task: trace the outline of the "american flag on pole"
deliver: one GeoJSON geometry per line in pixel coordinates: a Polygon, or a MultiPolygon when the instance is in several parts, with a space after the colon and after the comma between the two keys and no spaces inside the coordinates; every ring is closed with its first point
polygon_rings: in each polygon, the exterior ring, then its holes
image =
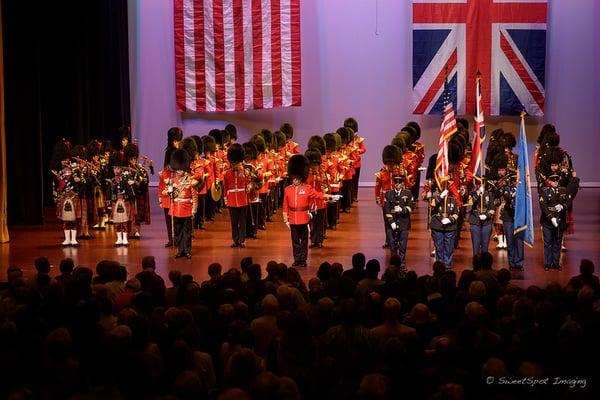
{"type": "MultiPolygon", "coordinates": [[[[440,134],[438,146],[438,150],[435,169],[435,178],[439,189],[442,190],[442,183],[448,179],[449,175],[448,150],[448,143],[453,134],[457,131],[456,120],[453,105],[449,98],[448,91],[445,89],[442,95],[444,103],[444,114],[442,124],[440,130],[440,134]]],[[[444,88],[446,88],[447,84],[444,84],[444,88]]]]}
{"type": "Polygon", "coordinates": [[[176,93],[177,110],[183,112],[239,111],[301,105],[300,50],[300,0],[174,0],[174,18],[176,93]]]}
{"type": "Polygon", "coordinates": [[[456,95],[455,103],[458,115],[474,115],[476,104],[475,88],[467,83],[474,82],[478,69],[484,80],[482,84],[482,107],[485,115],[518,115],[524,107],[529,115],[543,115],[545,99],[545,74],[547,11],[548,5],[546,0],[413,0],[413,114],[441,114],[443,110],[441,97],[445,72],[447,68],[449,90],[456,95]]]}
{"type": "Polygon", "coordinates": [[[484,172],[482,164],[482,145],[485,138],[485,132],[484,117],[481,102],[482,97],[481,94],[481,75],[478,73],[476,80],[476,113],[474,119],[474,142],[473,140],[471,159],[469,169],[474,175],[478,174],[478,169],[482,167],[481,174],[484,172]]]}

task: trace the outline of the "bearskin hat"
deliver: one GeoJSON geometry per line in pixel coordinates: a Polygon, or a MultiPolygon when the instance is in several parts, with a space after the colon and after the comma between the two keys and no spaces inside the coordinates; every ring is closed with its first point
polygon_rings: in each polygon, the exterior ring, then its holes
{"type": "Polygon", "coordinates": [[[336,141],[335,137],[333,133],[328,133],[323,136],[324,143],[325,141],[326,149],[327,151],[332,152],[336,150],[336,141]]]}
{"type": "Polygon", "coordinates": [[[230,138],[230,136],[229,131],[225,130],[220,130],[220,141],[221,146],[223,146],[227,144],[229,144],[230,138]]]}
{"type": "Polygon", "coordinates": [[[449,163],[456,164],[460,163],[462,161],[464,154],[464,148],[458,141],[452,140],[451,140],[448,147],[448,159],[449,163]]]}
{"type": "Polygon", "coordinates": [[[326,145],[325,140],[320,136],[316,135],[309,137],[308,145],[308,149],[313,149],[318,150],[323,156],[326,152],[326,145]]]}
{"type": "Polygon", "coordinates": [[[410,145],[411,144],[415,142],[417,134],[416,130],[411,126],[407,125],[403,127],[400,132],[408,133],[410,145]]]}
{"type": "Polygon", "coordinates": [[[179,148],[184,150],[188,152],[189,155],[191,160],[195,159],[198,153],[198,149],[195,140],[191,137],[187,137],[181,141],[179,148]]]}
{"type": "Polygon", "coordinates": [[[560,145],[560,136],[558,133],[554,132],[549,132],[545,135],[544,139],[544,143],[548,146],[555,147],[560,145]]]}
{"type": "Polygon", "coordinates": [[[137,145],[133,143],[129,143],[124,149],[124,152],[125,158],[127,161],[133,158],[137,159],[139,156],[139,149],[137,145]]]}
{"type": "Polygon", "coordinates": [[[230,140],[231,139],[236,139],[237,141],[237,128],[232,124],[227,124],[224,129],[225,130],[229,133],[230,140]]]}
{"type": "Polygon", "coordinates": [[[457,125],[461,126],[468,131],[469,129],[469,123],[465,118],[459,117],[460,118],[456,118],[456,121],[457,125]]]}
{"type": "Polygon", "coordinates": [[[490,144],[494,142],[498,141],[503,137],[504,133],[503,129],[499,128],[492,131],[490,135],[490,144]]]}
{"type": "Polygon", "coordinates": [[[406,150],[406,145],[404,136],[400,135],[399,135],[395,137],[394,137],[391,142],[391,145],[398,147],[403,154],[406,150]]]}
{"type": "Polygon", "coordinates": [[[214,153],[215,151],[216,153],[216,143],[215,138],[209,135],[206,135],[201,137],[203,143],[204,151],[205,153],[210,152],[214,153]]]}
{"type": "Polygon", "coordinates": [[[288,162],[288,166],[287,170],[289,178],[298,178],[302,181],[306,181],[308,174],[309,161],[306,156],[298,154],[292,156],[288,162]]]}
{"type": "Polygon", "coordinates": [[[293,138],[294,130],[292,125],[288,123],[281,124],[280,131],[284,133],[286,137],[286,139],[291,139],[293,138]]]}
{"type": "Polygon", "coordinates": [[[320,165],[322,161],[322,156],[320,152],[318,150],[314,149],[310,149],[306,150],[305,155],[309,161],[310,165],[320,165]]]}
{"type": "Polygon", "coordinates": [[[382,153],[382,160],[384,164],[400,164],[402,161],[402,153],[399,147],[391,145],[384,146],[382,153]]]}
{"type": "Polygon", "coordinates": [[[221,145],[222,144],[221,140],[221,131],[218,129],[211,129],[208,134],[211,137],[215,140],[215,144],[217,145],[221,145]]]}
{"type": "Polygon", "coordinates": [[[563,151],[558,147],[551,147],[546,150],[544,157],[545,161],[544,159],[545,164],[549,167],[552,164],[559,164],[563,161],[564,157],[563,151]]]}
{"type": "Polygon", "coordinates": [[[545,143],[545,136],[549,133],[555,133],[556,129],[554,125],[550,124],[545,124],[541,129],[541,130],[538,136],[537,141],[538,144],[542,144],[545,143]]]}
{"type": "Polygon", "coordinates": [[[458,132],[452,136],[452,137],[450,141],[455,143],[459,144],[462,149],[461,152],[464,153],[464,149],[466,148],[468,142],[466,138],[461,134],[458,132]]]}
{"type": "Polygon", "coordinates": [[[274,140],[276,147],[277,150],[285,146],[287,138],[286,137],[284,133],[280,131],[276,131],[275,133],[274,131],[274,140]]]}
{"type": "Polygon", "coordinates": [[[350,117],[345,119],[343,125],[351,129],[356,133],[358,132],[358,125],[357,120],[352,117],[350,117]]]}
{"type": "Polygon", "coordinates": [[[263,136],[259,134],[255,134],[251,139],[251,140],[255,145],[257,149],[258,152],[261,153],[265,152],[267,148],[265,140],[263,136]]]}
{"type": "Polygon", "coordinates": [[[93,139],[88,143],[87,148],[87,156],[88,160],[92,160],[94,156],[101,155],[103,152],[103,143],[95,139],[93,139]]]}
{"type": "Polygon", "coordinates": [[[505,147],[507,148],[511,148],[511,149],[515,147],[517,143],[516,142],[515,136],[513,133],[509,132],[505,132],[503,136],[505,143],[505,147]]]}
{"type": "Polygon", "coordinates": [[[412,127],[415,130],[416,134],[414,138],[413,137],[413,141],[417,141],[421,136],[421,130],[420,126],[417,122],[413,121],[411,121],[406,124],[406,126],[412,127]]]}
{"type": "Polygon", "coordinates": [[[86,159],[86,150],[85,146],[81,145],[77,145],[73,147],[73,148],[70,152],[70,156],[73,157],[77,157],[82,159],[86,159]]]}
{"type": "Polygon", "coordinates": [[[202,154],[204,151],[204,147],[203,142],[200,136],[196,135],[192,135],[191,137],[194,141],[196,145],[197,152],[198,154],[202,154]]]}
{"type": "Polygon", "coordinates": [[[350,132],[347,128],[343,127],[341,127],[336,130],[336,133],[340,136],[341,140],[341,144],[345,144],[349,142],[350,138],[350,132]]]}
{"type": "Polygon", "coordinates": [[[270,130],[264,129],[262,130],[261,131],[263,139],[264,137],[265,144],[267,149],[271,149],[273,148],[274,134],[270,130]]]}
{"type": "Polygon", "coordinates": [[[183,137],[183,132],[181,128],[177,127],[172,127],[168,130],[167,134],[168,144],[169,146],[173,144],[173,142],[177,141],[181,141],[183,137]]]}
{"type": "Polygon", "coordinates": [[[182,149],[176,149],[171,155],[170,162],[170,166],[172,170],[181,170],[185,171],[189,170],[190,160],[191,160],[188,152],[182,149]]]}
{"type": "Polygon", "coordinates": [[[118,129],[119,137],[119,139],[126,138],[127,138],[130,143],[131,141],[131,128],[128,126],[123,126],[118,129]]]}
{"type": "Polygon", "coordinates": [[[244,149],[241,144],[235,143],[228,148],[227,153],[227,157],[228,161],[232,164],[236,164],[242,162],[244,159],[244,149]]]}
{"type": "Polygon", "coordinates": [[[243,144],[244,156],[245,154],[244,158],[247,160],[253,160],[257,159],[258,155],[258,152],[255,144],[251,141],[250,141],[243,144]]]}
{"type": "Polygon", "coordinates": [[[508,158],[505,153],[500,153],[495,156],[493,163],[493,165],[496,170],[501,169],[506,169],[508,165],[508,158]]]}
{"type": "Polygon", "coordinates": [[[342,144],[342,139],[340,135],[336,132],[334,132],[333,135],[335,139],[336,149],[337,150],[341,148],[342,144]]]}

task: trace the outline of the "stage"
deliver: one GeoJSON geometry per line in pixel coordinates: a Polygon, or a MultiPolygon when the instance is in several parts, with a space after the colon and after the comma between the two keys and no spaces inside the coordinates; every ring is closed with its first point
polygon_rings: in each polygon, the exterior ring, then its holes
{"type": "MultiPolygon", "coordinates": [[[[34,273],[33,262],[36,257],[46,256],[54,266],[52,276],[58,274],[58,264],[62,258],[71,257],[78,266],[86,266],[94,269],[97,262],[103,259],[114,259],[126,266],[131,276],[141,270],[140,263],[142,256],[153,255],[156,259],[158,273],[167,280],[168,271],[175,269],[192,274],[197,281],[207,280],[207,266],[213,262],[221,263],[224,269],[239,267],[240,259],[250,256],[264,268],[269,260],[273,260],[291,265],[293,260],[289,230],[282,221],[280,209],[265,231],[259,231],[257,240],[247,240],[245,249],[232,249],[229,217],[226,209],[212,222],[206,222],[206,230],[194,230],[193,259],[174,259],[175,250],[163,247],[166,240],[166,230],[163,213],[156,201],[152,201],[152,225],[142,227],[142,240],[131,240],[128,248],[116,248],[112,245],[116,239],[111,226],[105,231],[91,231],[96,238],[81,242],[79,248],[62,248],[60,244],[64,238],[61,226],[55,217],[53,209],[46,209],[46,224],[42,226],[10,227],[10,243],[0,245],[1,277],[6,280],[6,266],[21,265],[27,278],[34,273]]],[[[514,282],[520,286],[537,285],[544,286],[552,280],[565,285],[571,276],[578,274],[579,261],[586,257],[597,264],[600,259],[600,188],[581,188],[575,203],[575,233],[566,237],[565,244],[568,251],[562,254],[563,271],[543,271],[543,245],[539,223],[539,206],[534,204],[536,230],[535,246],[525,249],[525,272],[513,272],[514,282]]],[[[368,259],[375,258],[381,262],[383,272],[389,259],[389,250],[381,249],[384,239],[381,209],[374,202],[373,188],[360,188],[359,201],[354,204],[350,214],[342,214],[337,231],[327,231],[328,238],[321,249],[309,249],[309,267],[301,269],[301,275],[307,280],[315,275],[319,265],[322,261],[339,262],[347,269],[351,266],[351,257],[357,251],[363,252],[368,259]]],[[[420,275],[430,273],[434,259],[429,256],[433,244],[426,229],[427,207],[425,202],[420,201],[413,217],[407,252],[407,266],[420,275]]],[[[459,274],[464,268],[470,268],[472,252],[467,223],[465,224],[459,249],[454,252],[454,270],[459,274]]],[[[489,245],[495,260],[495,268],[507,267],[506,250],[496,250],[493,240],[489,245]]],[[[151,199],[156,199],[156,189],[151,187],[151,199]]]]}

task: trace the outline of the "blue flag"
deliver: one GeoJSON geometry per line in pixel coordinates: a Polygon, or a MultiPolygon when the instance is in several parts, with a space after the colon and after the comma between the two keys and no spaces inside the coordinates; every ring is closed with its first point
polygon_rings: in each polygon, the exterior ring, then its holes
{"type": "Polygon", "coordinates": [[[525,129],[524,117],[525,113],[523,111],[521,118],[518,147],[518,183],[516,193],[514,228],[514,235],[522,239],[524,243],[532,248],[534,240],[533,215],[528,155],[528,150],[525,129]]]}

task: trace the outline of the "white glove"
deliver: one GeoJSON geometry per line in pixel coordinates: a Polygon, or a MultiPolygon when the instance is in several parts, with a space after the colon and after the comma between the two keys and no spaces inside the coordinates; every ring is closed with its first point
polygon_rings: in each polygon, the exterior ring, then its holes
{"type": "Polygon", "coordinates": [[[558,222],[556,217],[553,217],[551,220],[552,223],[554,227],[558,227],[558,222]]]}
{"type": "Polygon", "coordinates": [[[171,185],[170,184],[167,188],[167,193],[171,194],[172,192],[173,194],[174,189],[175,188],[171,185]]]}
{"type": "Polygon", "coordinates": [[[487,219],[487,215],[483,214],[481,214],[480,213],[479,218],[481,221],[485,221],[487,219]]]}
{"type": "Polygon", "coordinates": [[[426,194],[426,198],[429,199],[432,197],[432,194],[429,190],[426,194]]]}
{"type": "Polygon", "coordinates": [[[396,230],[397,228],[397,224],[394,222],[393,221],[390,225],[392,229],[392,230],[396,230]]]}
{"type": "Polygon", "coordinates": [[[560,204],[556,204],[558,205],[554,205],[556,206],[554,207],[557,212],[561,212],[563,210],[563,206],[560,204]]]}
{"type": "Polygon", "coordinates": [[[290,228],[290,224],[288,220],[287,222],[285,222],[286,225],[288,229],[292,229],[290,228]]]}
{"type": "Polygon", "coordinates": [[[396,213],[400,213],[402,210],[403,209],[399,206],[395,206],[394,208],[394,212],[396,213]]]}
{"type": "Polygon", "coordinates": [[[484,193],[484,187],[482,186],[481,185],[477,191],[478,194],[481,195],[484,193]]]}
{"type": "Polygon", "coordinates": [[[450,219],[446,217],[445,219],[444,217],[441,221],[441,222],[443,225],[447,225],[451,223],[451,220],[450,219]]]}
{"type": "Polygon", "coordinates": [[[339,199],[343,196],[339,195],[332,195],[331,200],[335,201],[339,201],[339,199]]]}
{"type": "Polygon", "coordinates": [[[447,189],[443,191],[440,195],[440,196],[442,199],[446,197],[448,195],[448,191],[447,189]]]}

